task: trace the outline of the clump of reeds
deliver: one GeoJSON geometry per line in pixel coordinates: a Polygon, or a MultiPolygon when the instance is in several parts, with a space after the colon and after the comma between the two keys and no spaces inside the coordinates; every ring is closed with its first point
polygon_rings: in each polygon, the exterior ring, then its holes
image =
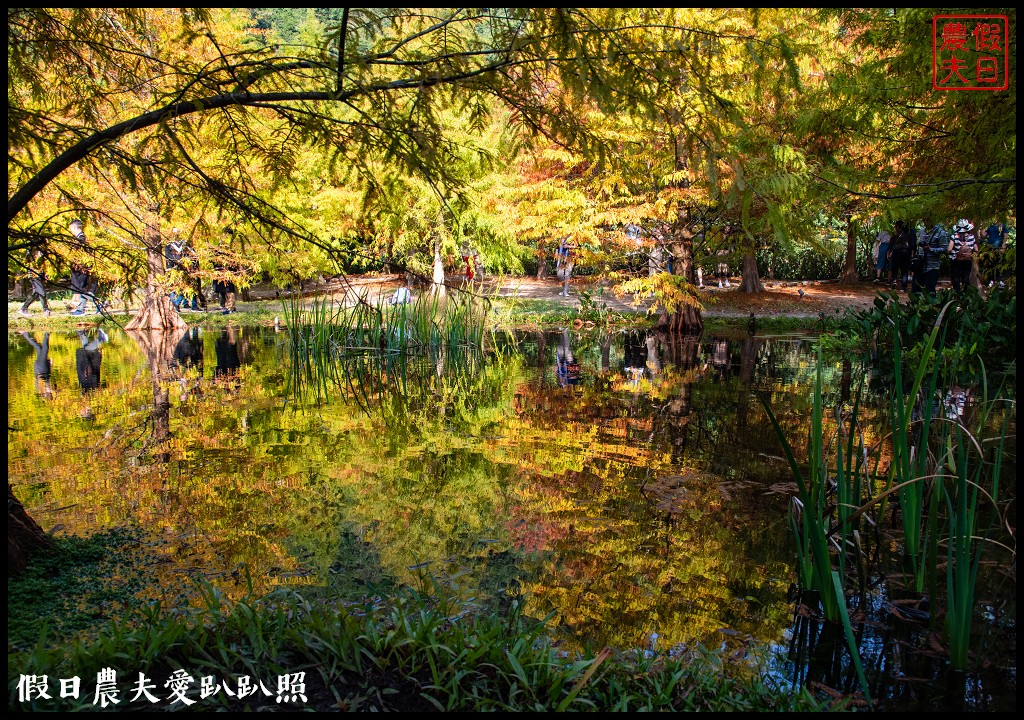
{"type": "MultiPolygon", "coordinates": [[[[779,437],[799,489],[791,524],[797,547],[797,577],[804,594],[817,599],[825,619],[843,623],[863,690],[868,694],[846,608],[847,583],[856,574],[861,598],[872,573],[882,573],[880,566],[869,568],[864,523],[877,530],[888,510],[898,511],[902,533],[900,544],[913,589],[920,594],[927,591],[933,620],[942,609],[940,587],[945,584],[945,632],[949,643],[951,667],[966,670],[974,609],[974,595],[984,550],[992,544],[991,532],[1008,524],[1000,509],[1000,480],[1014,402],[1000,397],[990,401],[983,373],[974,413],[944,411],[943,394],[957,381],[955,366],[947,368],[934,348],[944,346],[943,309],[926,339],[921,357],[906,388],[899,337],[893,342],[895,388],[891,395],[887,430],[880,441],[868,448],[857,415],[859,401],[848,411],[837,411],[834,446],[825,440],[821,381],[822,361],[819,353],[808,440],[808,470],[804,473],[769,406],[763,403],[779,437]],[[887,474],[878,475],[884,453],[892,457],[887,474]],[[944,570],[946,583],[938,581],[944,570]]],[[[1008,548],[1012,559],[1016,549],[1008,548]]]]}
{"type": "Polygon", "coordinates": [[[467,354],[480,353],[484,344],[488,301],[469,294],[443,297],[424,293],[407,304],[372,304],[365,294],[349,305],[337,303],[331,298],[316,298],[306,304],[295,298],[285,299],[283,311],[288,329],[292,387],[296,391],[309,389],[318,400],[329,397],[332,388],[343,387],[353,389],[357,395],[366,395],[366,378],[383,377],[397,381],[399,391],[406,376],[407,357],[427,358],[437,363],[459,364],[467,354]]]}

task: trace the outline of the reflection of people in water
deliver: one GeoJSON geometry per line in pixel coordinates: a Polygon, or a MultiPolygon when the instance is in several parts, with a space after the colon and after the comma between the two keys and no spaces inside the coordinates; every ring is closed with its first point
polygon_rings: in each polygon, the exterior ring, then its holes
{"type": "Polygon", "coordinates": [[[214,374],[215,378],[236,374],[240,364],[236,331],[235,327],[226,327],[215,341],[216,365],[214,374]]]}
{"type": "Polygon", "coordinates": [[[711,363],[719,375],[724,378],[727,374],[729,370],[730,358],[728,340],[724,339],[717,339],[713,341],[712,357],[711,363]]]}
{"type": "Polygon", "coordinates": [[[182,401],[186,401],[198,385],[198,380],[202,378],[204,366],[203,345],[200,328],[196,326],[186,331],[177,344],[174,351],[171,365],[177,372],[182,401]],[[191,387],[185,372],[193,367],[199,375],[191,387]]]}
{"type": "Polygon", "coordinates": [[[624,352],[623,371],[626,375],[632,387],[637,387],[644,376],[647,363],[647,345],[644,334],[633,331],[625,334],[624,341],[624,352]]]}
{"type": "Polygon", "coordinates": [[[572,352],[568,329],[562,331],[562,337],[556,351],[556,374],[559,386],[564,388],[569,386],[578,384],[580,376],[580,366],[574,357],[572,352]]]}
{"type": "Polygon", "coordinates": [[[100,346],[108,341],[108,337],[102,329],[98,329],[96,338],[91,340],[84,330],[79,330],[78,335],[82,346],[76,350],[76,368],[79,384],[83,394],[98,389],[100,385],[100,372],[102,357],[100,346]]]}
{"type": "Polygon", "coordinates": [[[963,420],[970,394],[970,390],[962,388],[958,385],[954,385],[954,387],[946,391],[943,396],[943,408],[946,417],[958,422],[963,420]]]}
{"type": "Polygon", "coordinates": [[[50,332],[44,332],[42,342],[37,342],[34,337],[27,332],[21,332],[22,337],[35,349],[36,355],[34,363],[34,373],[36,381],[37,390],[44,399],[49,400],[53,398],[54,392],[51,380],[52,362],[48,357],[50,332]]]}
{"type": "Polygon", "coordinates": [[[197,326],[186,331],[179,341],[173,353],[173,362],[178,368],[185,370],[195,367],[201,375],[203,371],[203,345],[199,327],[197,326]]]}

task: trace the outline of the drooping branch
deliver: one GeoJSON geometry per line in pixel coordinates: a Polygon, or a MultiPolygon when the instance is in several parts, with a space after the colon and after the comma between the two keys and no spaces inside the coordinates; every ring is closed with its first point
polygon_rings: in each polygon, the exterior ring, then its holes
{"type": "Polygon", "coordinates": [[[344,73],[347,25],[348,27],[349,8],[343,8],[343,14],[341,24],[339,42],[336,93],[341,96],[344,73]]]}
{"type": "Polygon", "coordinates": [[[138,130],[156,125],[170,118],[232,106],[262,107],[266,103],[345,101],[361,95],[458,83],[487,73],[494,72],[513,63],[505,60],[498,60],[487,65],[443,76],[403,79],[354,89],[339,96],[326,92],[314,91],[264,93],[234,93],[175,103],[143,114],[92,134],[71,146],[44,167],[11,197],[8,206],[8,224],[44,188],[62,172],[85,157],[94,150],[138,130]]]}

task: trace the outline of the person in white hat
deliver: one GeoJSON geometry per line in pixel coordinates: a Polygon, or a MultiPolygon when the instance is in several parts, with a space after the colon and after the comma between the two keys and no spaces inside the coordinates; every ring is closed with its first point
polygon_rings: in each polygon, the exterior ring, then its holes
{"type": "Polygon", "coordinates": [[[951,259],[951,280],[954,291],[962,290],[968,286],[974,256],[977,250],[977,242],[973,232],[974,226],[968,219],[961,219],[953,226],[953,233],[947,251],[951,259]]]}

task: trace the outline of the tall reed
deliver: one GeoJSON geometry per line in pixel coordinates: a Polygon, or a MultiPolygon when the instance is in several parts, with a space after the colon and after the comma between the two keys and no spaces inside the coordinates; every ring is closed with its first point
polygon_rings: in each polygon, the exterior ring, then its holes
{"type": "Polygon", "coordinates": [[[829,473],[823,438],[822,363],[819,349],[812,403],[812,411],[808,433],[808,470],[806,480],[785,434],[765,398],[760,398],[780,441],[798,487],[797,505],[798,511],[791,516],[791,527],[797,542],[797,574],[802,590],[817,592],[824,616],[831,621],[840,621],[839,602],[845,603],[845,598],[837,598],[831,574],[832,566],[827,525],[830,513],[828,498],[829,473]]]}
{"type": "MultiPolygon", "coordinates": [[[[951,666],[957,671],[967,671],[974,615],[975,596],[979,572],[986,549],[996,543],[991,537],[993,530],[1008,523],[1000,511],[1000,482],[1003,469],[1003,458],[1013,413],[1003,402],[990,402],[987,397],[987,385],[983,375],[981,398],[973,415],[954,413],[947,420],[947,430],[943,435],[939,452],[940,468],[950,482],[942,486],[949,519],[949,535],[947,543],[947,607],[945,629],[950,649],[951,666]],[[998,406],[1004,407],[997,434],[987,437],[994,409],[998,406]],[[985,444],[990,446],[990,458],[986,460],[985,444]]],[[[1015,548],[1006,548],[1014,558],[1015,548]]]]}
{"type": "Polygon", "coordinates": [[[283,312],[288,327],[290,370],[290,381],[293,397],[307,396],[317,402],[325,401],[340,389],[368,409],[374,395],[403,396],[408,378],[408,359],[419,358],[434,364],[440,374],[446,365],[474,366],[477,360],[466,360],[466,356],[477,356],[483,348],[489,300],[468,294],[443,298],[432,294],[422,294],[409,304],[373,304],[364,293],[352,305],[342,305],[329,298],[316,298],[308,303],[294,297],[284,300],[283,312]]]}

